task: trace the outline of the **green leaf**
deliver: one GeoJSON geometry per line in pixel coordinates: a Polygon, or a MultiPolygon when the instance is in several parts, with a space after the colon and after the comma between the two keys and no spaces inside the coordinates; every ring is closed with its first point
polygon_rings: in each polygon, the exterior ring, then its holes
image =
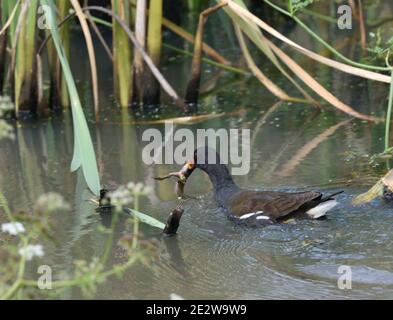
{"type": "Polygon", "coordinates": [[[302,10],[308,6],[313,3],[314,0],[290,0],[292,10],[291,13],[293,14],[297,12],[298,11],[302,10]]]}
{"type": "Polygon", "coordinates": [[[71,171],[75,171],[81,167],[87,184],[89,188],[95,195],[99,196],[100,184],[96,158],[91,138],[87,124],[86,119],[84,115],[79,97],[73,76],[61,42],[55,17],[56,13],[53,0],[40,0],[41,4],[51,10],[44,10],[47,22],[49,26],[52,37],[64,74],[70,98],[74,129],[74,153],[71,165],[71,171]]]}
{"type": "Polygon", "coordinates": [[[128,213],[129,213],[139,219],[140,221],[150,225],[151,226],[164,230],[165,226],[165,224],[158,220],[146,214],[140,212],[136,210],[128,208],[123,209],[128,213]]]}

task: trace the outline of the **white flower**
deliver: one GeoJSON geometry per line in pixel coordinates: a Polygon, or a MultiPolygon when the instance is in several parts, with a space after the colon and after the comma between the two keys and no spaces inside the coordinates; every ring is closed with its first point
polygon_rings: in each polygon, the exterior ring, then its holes
{"type": "Polygon", "coordinates": [[[27,246],[20,248],[18,252],[20,256],[24,257],[27,261],[29,261],[33,259],[35,257],[40,257],[44,256],[44,253],[42,245],[27,245],[27,246]]]}
{"type": "Polygon", "coordinates": [[[45,212],[47,213],[57,211],[65,211],[70,210],[70,206],[64,199],[60,194],[54,192],[50,192],[45,194],[44,194],[39,197],[35,205],[35,211],[38,212],[45,212]]]}
{"type": "Polygon", "coordinates": [[[25,229],[22,223],[16,222],[12,222],[10,223],[5,223],[1,225],[1,229],[2,231],[11,235],[16,235],[20,233],[24,233],[25,231],[25,229]]]}
{"type": "Polygon", "coordinates": [[[114,191],[109,193],[109,196],[113,205],[115,205],[117,210],[122,210],[122,207],[128,205],[132,203],[133,199],[132,195],[129,189],[128,190],[125,186],[121,186],[116,190],[114,191]]]}
{"type": "Polygon", "coordinates": [[[15,135],[14,128],[4,120],[0,120],[0,140],[3,139],[8,139],[13,140],[15,139],[15,135]]]}
{"type": "Polygon", "coordinates": [[[14,109],[14,105],[11,100],[10,97],[6,96],[0,96],[0,117],[4,116],[4,114],[14,109]]]}
{"type": "Polygon", "coordinates": [[[152,188],[144,185],[143,183],[139,182],[135,184],[134,182],[130,182],[126,185],[122,185],[118,187],[115,191],[108,193],[111,200],[111,203],[115,206],[117,210],[122,210],[123,206],[129,205],[133,202],[135,197],[144,196],[152,192],[152,188]]]}
{"type": "Polygon", "coordinates": [[[134,182],[129,182],[127,185],[127,189],[134,194],[141,195],[146,195],[152,192],[152,188],[148,186],[145,186],[143,183],[139,182],[135,184],[134,182]]]}

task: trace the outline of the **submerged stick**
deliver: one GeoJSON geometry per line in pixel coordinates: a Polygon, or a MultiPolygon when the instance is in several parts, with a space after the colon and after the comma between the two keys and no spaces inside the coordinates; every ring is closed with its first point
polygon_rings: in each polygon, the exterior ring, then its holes
{"type": "Polygon", "coordinates": [[[196,104],[198,101],[199,91],[201,72],[201,68],[202,52],[203,42],[204,26],[206,22],[209,15],[215,12],[223,7],[227,5],[225,1],[216,5],[205,10],[201,13],[199,17],[199,21],[196,35],[195,40],[193,57],[191,71],[191,77],[188,83],[186,95],[185,99],[187,104],[196,104]]]}
{"type": "Polygon", "coordinates": [[[178,228],[180,224],[180,220],[184,211],[185,210],[181,207],[179,206],[172,210],[172,211],[169,216],[165,227],[162,233],[166,236],[174,236],[177,232],[178,228]]]}

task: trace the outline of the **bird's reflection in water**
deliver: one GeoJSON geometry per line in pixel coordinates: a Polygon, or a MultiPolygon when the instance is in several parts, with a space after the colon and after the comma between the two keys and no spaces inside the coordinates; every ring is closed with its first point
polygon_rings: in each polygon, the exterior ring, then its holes
{"type": "Polygon", "coordinates": [[[189,272],[187,266],[187,265],[184,260],[183,257],[181,249],[179,245],[179,241],[178,236],[173,236],[171,237],[162,237],[162,241],[165,245],[167,254],[168,254],[168,261],[171,267],[177,271],[183,276],[185,277],[189,276],[189,272]]]}

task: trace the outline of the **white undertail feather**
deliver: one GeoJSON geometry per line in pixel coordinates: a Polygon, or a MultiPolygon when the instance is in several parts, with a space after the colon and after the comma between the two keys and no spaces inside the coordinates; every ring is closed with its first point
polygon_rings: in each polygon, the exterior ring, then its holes
{"type": "Polygon", "coordinates": [[[332,199],[321,203],[315,207],[311,209],[306,212],[312,219],[316,219],[325,215],[326,215],[326,212],[330,210],[338,204],[338,202],[337,201],[332,199]]]}

